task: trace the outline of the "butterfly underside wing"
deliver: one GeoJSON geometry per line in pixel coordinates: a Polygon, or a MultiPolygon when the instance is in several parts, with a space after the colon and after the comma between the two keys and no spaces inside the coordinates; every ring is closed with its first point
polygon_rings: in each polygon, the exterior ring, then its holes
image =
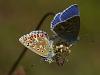
{"type": "Polygon", "coordinates": [[[43,57],[47,57],[50,51],[52,51],[50,43],[48,39],[49,39],[47,33],[42,31],[33,31],[28,34],[22,36],[19,40],[23,45],[33,52],[43,57]]]}

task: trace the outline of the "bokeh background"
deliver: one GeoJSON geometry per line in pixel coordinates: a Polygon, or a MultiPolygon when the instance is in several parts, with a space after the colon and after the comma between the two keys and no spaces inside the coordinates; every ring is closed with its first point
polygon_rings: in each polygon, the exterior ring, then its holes
{"type": "MultiPolygon", "coordinates": [[[[14,75],[100,75],[100,1],[98,0],[0,0],[0,75],[7,75],[12,66],[17,59],[21,53],[24,47],[23,45],[19,43],[18,39],[23,35],[30,32],[30,31],[34,30],[36,26],[41,19],[45,13],[50,12],[58,12],[63,10],[69,6],[70,5],[76,3],[79,5],[80,11],[81,25],[80,36],[80,40],[76,45],[71,48],[72,52],[72,53],[69,58],[69,62],[64,64],[64,66],[60,67],[56,64],[55,63],[49,64],[45,62],[40,61],[40,56],[36,55],[38,54],[33,53],[28,50],[23,58],[19,64],[15,72],[14,71],[14,75]]],[[[53,17],[50,17],[45,20],[45,21],[42,28],[43,29],[49,33],[50,32],[49,27],[50,29],[50,21],[51,21],[53,17]]]]}

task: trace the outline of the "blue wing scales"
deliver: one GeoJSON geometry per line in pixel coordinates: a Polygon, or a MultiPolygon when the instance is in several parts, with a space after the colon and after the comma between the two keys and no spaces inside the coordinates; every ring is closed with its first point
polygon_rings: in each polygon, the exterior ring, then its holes
{"type": "Polygon", "coordinates": [[[78,4],[73,4],[75,5],[72,5],[66,9],[62,12],[61,11],[59,15],[59,13],[56,15],[51,23],[51,30],[54,30],[52,31],[64,40],[68,42],[68,43],[72,43],[76,41],[77,41],[78,36],[80,28],[80,16],[79,9],[77,5],[78,4]]]}
{"type": "Polygon", "coordinates": [[[51,24],[51,28],[54,28],[57,24],[61,22],[60,17],[61,13],[60,13],[56,14],[56,15],[52,21],[51,24]]]}
{"type": "Polygon", "coordinates": [[[61,18],[61,21],[65,21],[71,18],[71,17],[78,16],[80,15],[78,6],[76,5],[78,4],[73,4],[75,5],[72,5],[63,11],[60,18],[61,18]]]}

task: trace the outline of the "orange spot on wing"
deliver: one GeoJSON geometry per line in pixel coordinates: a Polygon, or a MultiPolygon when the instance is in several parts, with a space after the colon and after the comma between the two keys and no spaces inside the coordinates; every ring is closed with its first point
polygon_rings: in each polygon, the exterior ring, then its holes
{"type": "Polygon", "coordinates": [[[29,43],[32,43],[32,41],[29,41],[29,43]]]}
{"type": "Polygon", "coordinates": [[[40,34],[40,37],[44,37],[44,35],[42,34],[40,34]]]}
{"type": "Polygon", "coordinates": [[[32,44],[31,48],[32,46],[34,49],[35,45],[36,44],[32,44]]]}

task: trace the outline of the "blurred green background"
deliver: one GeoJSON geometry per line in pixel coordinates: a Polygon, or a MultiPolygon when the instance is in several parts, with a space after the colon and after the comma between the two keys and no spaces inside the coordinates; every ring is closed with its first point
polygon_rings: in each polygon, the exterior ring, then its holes
{"type": "MultiPolygon", "coordinates": [[[[24,47],[23,46],[18,40],[19,38],[20,37],[25,34],[28,33],[34,29],[45,13],[50,12],[59,12],[63,10],[69,6],[70,5],[76,3],[79,5],[80,11],[81,25],[80,36],[80,40],[76,45],[71,48],[72,52],[71,56],[70,54],[69,62],[64,64],[64,66],[62,67],[60,67],[56,64],[55,63],[49,64],[45,62],[40,61],[40,56],[36,55],[38,54],[33,53],[28,50],[18,66],[16,72],[25,72],[22,74],[16,74],[16,73],[13,75],[100,75],[100,18],[100,1],[98,0],[0,0],[0,75],[7,75],[8,72],[22,51],[24,47]]],[[[46,20],[45,21],[42,28],[43,29],[49,33],[51,31],[49,30],[50,22],[53,17],[51,17],[46,20]]]]}

